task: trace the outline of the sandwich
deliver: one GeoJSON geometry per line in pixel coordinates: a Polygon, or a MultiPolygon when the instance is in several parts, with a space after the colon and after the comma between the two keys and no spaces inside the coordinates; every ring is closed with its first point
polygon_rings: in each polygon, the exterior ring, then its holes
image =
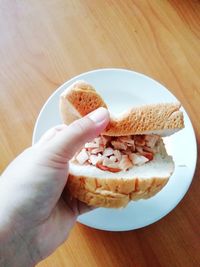
{"type": "MultiPolygon", "coordinates": [[[[134,107],[117,116],[110,115],[110,121],[107,127],[100,135],[84,145],[82,149],[74,156],[69,165],[69,175],[66,187],[72,196],[91,206],[113,208],[118,208],[125,207],[129,202],[152,197],[160,191],[167,183],[175,168],[172,157],[168,155],[163,141],[163,137],[171,135],[180,130],[184,127],[184,121],[180,103],[159,103],[134,107]]],[[[59,106],[62,119],[65,124],[69,124],[100,107],[108,108],[103,99],[91,85],[84,81],[77,81],[65,90],[60,96],[60,101],[59,106]]]]}

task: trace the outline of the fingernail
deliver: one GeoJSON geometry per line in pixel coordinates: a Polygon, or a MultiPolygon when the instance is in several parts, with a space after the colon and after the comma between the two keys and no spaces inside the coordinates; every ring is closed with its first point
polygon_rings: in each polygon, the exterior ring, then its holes
{"type": "Polygon", "coordinates": [[[87,115],[91,120],[98,124],[99,123],[100,123],[106,120],[107,118],[108,120],[109,113],[108,115],[108,110],[102,107],[99,108],[87,115]]]}

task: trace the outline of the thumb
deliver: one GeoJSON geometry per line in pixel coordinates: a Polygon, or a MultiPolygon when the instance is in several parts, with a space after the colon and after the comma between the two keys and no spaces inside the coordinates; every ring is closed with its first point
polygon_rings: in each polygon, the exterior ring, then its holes
{"type": "Polygon", "coordinates": [[[109,121],[109,113],[107,109],[101,107],[96,110],[90,113],[86,116],[80,119],[75,121],[63,130],[57,133],[57,134],[48,145],[46,148],[50,152],[54,154],[58,155],[66,159],[66,160],[70,160],[78,150],[80,150],[83,145],[97,136],[104,130],[107,125],[109,121]]]}

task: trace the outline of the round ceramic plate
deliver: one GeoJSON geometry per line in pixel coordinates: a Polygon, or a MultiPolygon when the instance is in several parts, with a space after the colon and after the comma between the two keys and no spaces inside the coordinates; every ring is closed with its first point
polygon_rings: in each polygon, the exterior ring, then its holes
{"type": "MultiPolygon", "coordinates": [[[[190,120],[185,110],[182,108],[184,114],[185,128],[177,133],[164,139],[168,153],[172,155],[175,162],[175,171],[168,183],[157,195],[147,200],[140,200],[136,202],[131,202],[126,208],[120,209],[111,209],[99,208],[86,214],[79,216],[78,221],[83,224],[97,229],[115,231],[123,231],[137,229],[151,224],[157,221],[173,210],[183,197],[187,191],[191,183],[195,170],[197,155],[197,149],[194,131],[190,120]]],[[[44,105],[39,115],[35,125],[33,136],[33,143],[37,142],[40,137],[46,130],[55,125],[61,123],[58,106],[59,100],[59,96],[69,85],[78,80],[84,80],[93,85],[103,98],[108,105],[111,112],[117,113],[133,106],[162,102],[174,102],[178,100],[165,87],[154,80],[142,74],[127,70],[121,69],[100,69],[81,74],[68,81],[55,91],[50,97],[44,105]]]]}

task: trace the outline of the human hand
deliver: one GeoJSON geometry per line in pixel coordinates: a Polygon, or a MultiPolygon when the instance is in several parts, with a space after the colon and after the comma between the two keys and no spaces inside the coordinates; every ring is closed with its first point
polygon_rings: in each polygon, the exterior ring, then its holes
{"type": "Polygon", "coordinates": [[[101,133],[108,123],[109,119],[108,111],[104,108],[100,108],[85,117],[76,121],[69,126],[62,125],[49,130],[41,139],[37,144],[27,149],[21,154],[9,165],[0,178],[0,266],[33,266],[53,252],[67,237],[78,216],[78,215],[89,209],[84,204],[68,196],[64,199],[60,197],[67,182],[68,170],[68,162],[79,149],[87,142],[101,133]]]}

